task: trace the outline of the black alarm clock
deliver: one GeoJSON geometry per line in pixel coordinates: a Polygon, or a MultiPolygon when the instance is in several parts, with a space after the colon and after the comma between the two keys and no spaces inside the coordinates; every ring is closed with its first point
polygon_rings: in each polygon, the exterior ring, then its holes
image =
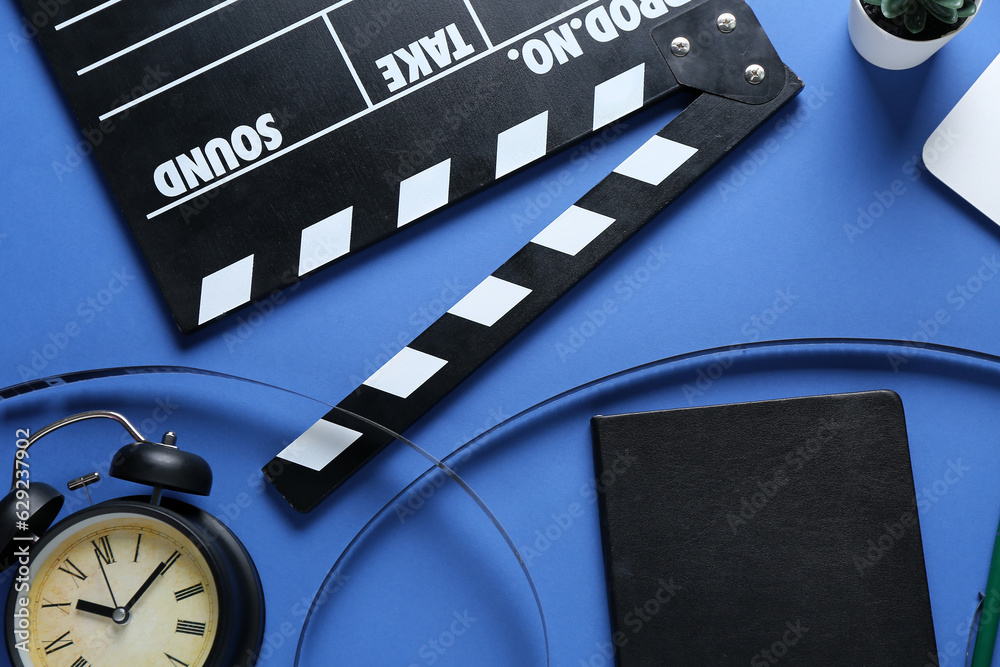
{"type": "MultiPolygon", "coordinates": [[[[264,604],[260,580],[252,559],[238,538],[216,517],[181,500],[160,497],[163,489],[207,496],[212,486],[212,470],[201,456],[177,448],[175,434],[167,433],[161,443],[148,442],[118,413],[99,411],[73,415],[46,427],[18,444],[22,450],[58,428],[87,419],[106,418],[120,422],[137,441],[118,451],[108,472],[113,477],[154,487],[151,495],[109,500],[74,513],[49,528],[64,500],[54,488],[19,473],[24,455],[17,455],[11,493],[0,502],[0,562],[15,568],[5,614],[7,650],[16,667],[82,667],[155,665],[165,667],[248,667],[255,664],[263,636],[264,604]]],[[[99,478],[96,474],[76,481],[81,486],[99,478]]]]}

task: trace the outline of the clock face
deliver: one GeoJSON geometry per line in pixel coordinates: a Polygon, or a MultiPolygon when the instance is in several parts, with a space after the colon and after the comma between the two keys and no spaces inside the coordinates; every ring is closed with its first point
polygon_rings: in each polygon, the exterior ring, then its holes
{"type": "Polygon", "coordinates": [[[211,568],[193,541],[177,527],[144,515],[114,511],[80,521],[48,540],[33,559],[28,590],[15,593],[15,620],[26,611],[28,639],[17,636],[17,653],[24,665],[52,667],[92,667],[110,665],[134,667],[193,667],[205,664],[219,630],[219,596],[211,568]]]}

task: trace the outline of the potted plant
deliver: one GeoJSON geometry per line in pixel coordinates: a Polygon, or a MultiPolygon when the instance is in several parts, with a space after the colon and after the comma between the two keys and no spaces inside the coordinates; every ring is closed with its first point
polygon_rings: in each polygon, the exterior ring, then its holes
{"type": "Polygon", "coordinates": [[[856,50],[868,61],[882,68],[898,70],[911,68],[924,62],[968,25],[977,12],[982,0],[850,0],[849,33],[856,50]]]}

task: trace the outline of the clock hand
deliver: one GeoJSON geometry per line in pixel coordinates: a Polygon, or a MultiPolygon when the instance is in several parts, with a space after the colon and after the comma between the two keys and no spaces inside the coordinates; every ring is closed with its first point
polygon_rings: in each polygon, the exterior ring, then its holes
{"type": "Polygon", "coordinates": [[[126,604],[123,609],[127,612],[130,611],[140,598],[152,584],[155,580],[166,567],[166,563],[161,562],[155,569],[126,604]]]}
{"type": "Polygon", "coordinates": [[[118,608],[118,605],[103,564],[103,560],[99,551],[95,548],[94,552],[104,579],[112,600],[114,607],[118,608]]]}
{"type": "Polygon", "coordinates": [[[109,618],[113,618],[113,616],[115,609],[113,608],[80,599],[76,604],[76,610],[109,618]]]}

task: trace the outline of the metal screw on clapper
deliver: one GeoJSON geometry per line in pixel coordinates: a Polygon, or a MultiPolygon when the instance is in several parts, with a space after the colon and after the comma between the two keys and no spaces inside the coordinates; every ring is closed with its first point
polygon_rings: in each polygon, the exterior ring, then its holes
{"type": "Polygon", "coordinates": [[[766,76],[765,68],[758,64],[752,64],[746,68],[745,75],[747,81],[753,85],[757,85],[763,82],[766,76]]]}
{"type": "Polygon", "coordinates": [[[93,505],[88,486],[101,480],[101,475],[96,471],[74,479],[68,482],[67,486],[70,491],[74,491],[83,488],[85,491],[90,505],[93,505]]]}
{"type": "Polygon", "coordinates": [[[735,16],[730,13],[724,13],[717,18],[717,26],[720,31],[727,34],[732,32],[736,29],[737,21],[735,16]]]}
{"type": "MultiPolygon", "coordinates": [[[[672,54],[677,57],[683,57],[689,54],[691,50],[691,42],[687,37],[679,36],[671,42],[670,49],[672,54]]],[[[723,13],[717,19],[716,24],[720,32],[727,34],[734,32],[737,25],[736,17],[730,13],[723,13]]],[[[748,81],[750,78],[749,69],[747,75],[748,81]]],[[[758,83],[761,81],[751,81],[751,83],[758,83]]],[[[759,79],[763,81],[763,74],[759,79]]]]}
{"type": "Polygon", "coordinates": [[[684,57],[691,51],[691,42],[685,37],[677,37],[672,42],[670,46],[671,52],[675,57],[684,57]]]}

